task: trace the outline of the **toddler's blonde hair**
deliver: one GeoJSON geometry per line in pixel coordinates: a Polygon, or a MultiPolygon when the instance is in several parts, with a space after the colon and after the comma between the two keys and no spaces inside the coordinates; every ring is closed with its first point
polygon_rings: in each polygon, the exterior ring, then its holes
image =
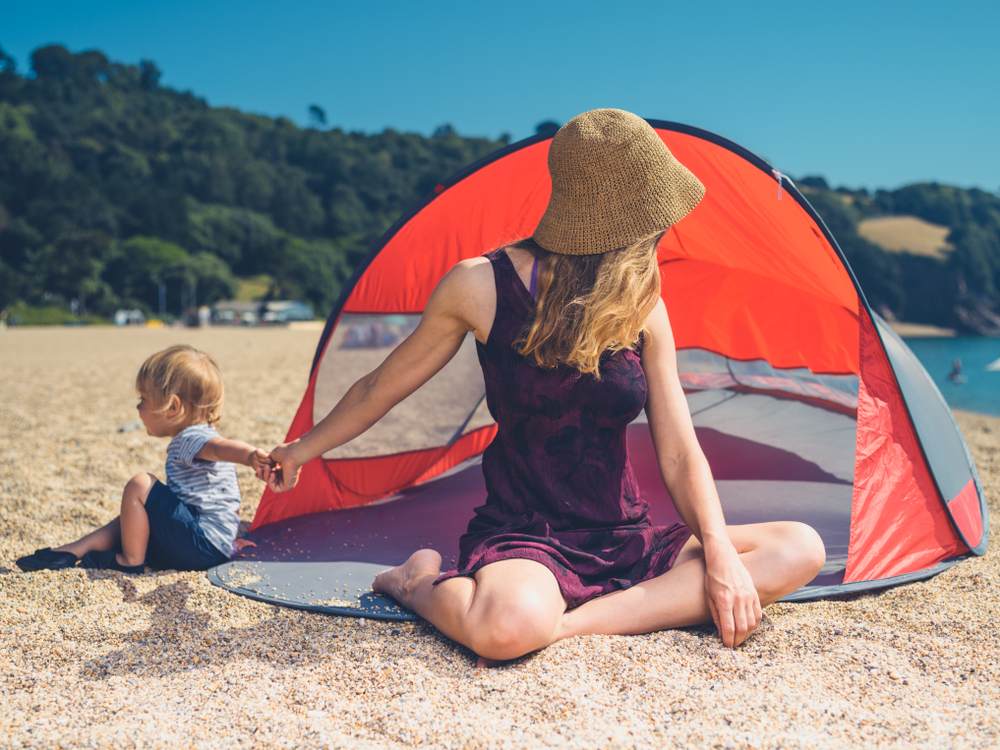
{"type": "Polygon", "coordinates": [[[187,345],[175,345],[149,356],[139,368],[135,384],[137,391],[145,398],[150,398],[160,410],[164,409],[173,395],[177,396],[185,410],[185,420],[192,424],[203,421],[209,424],[217,423],[221,418],[224,393],[221,371],[215,361],[206,353],[187,345]]]}

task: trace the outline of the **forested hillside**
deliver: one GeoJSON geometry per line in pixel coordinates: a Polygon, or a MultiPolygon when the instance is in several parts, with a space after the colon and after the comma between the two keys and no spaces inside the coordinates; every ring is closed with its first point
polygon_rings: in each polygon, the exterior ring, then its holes
{"type": "MultiPolygon", "coordinates": [[[[324,111],[306,103],[315,127],[300,128],[287,119],[266,117],[210,106],[196,95],[163,87],[155,63],[118,64],[96,50],[75,53],[55,44],[35,50],[25,71],[0,49],[0,309],[28,313],[45,309],[106,317],[119,306],[136,306],[155,313],[162,287],[168,313],[235,295],[238,278],[264,276],[263,288],[271,297],[305,297],[324,315],[373,241],[404,212],[451,174],[510,141],[461,137],[445,124],[430,137],[391,130],[371,135],[326,127],[324,111]]],[[[889,317],[1000,335],[1000,196],[928,182],[890,191],[831,189],[821,177],[795,180],[840,241],[872,304],[889,317]],[[935,225],[946,238],[947,251],[912,253],[886,250],[858,233],[859,222],[879,216],[912,216],[935,225]]]]}
{"type": "Polygon", "coordinates": [[[896,190],[832,190],[820,177],[803,177],[796,184],[815,207],[842,247],[871,304],[888,317],[955,328],[962,331],[1000,336],[1000,196],[978,189],[964,189],[936,183],[912,184],[896,190]],[[914,217],[942,229],[947,249],[928,254],[922,238],[912,237],[913,251],[905,252],[908,237],[904,235],[891,245],[897,249],[886,250],[860,234],[857,226],[866,219],[885,216],[914,217]]]}
{"type": "Polygon", "coordinates": [[[228,108],[213,108],[195,95],[160,86],[160,71],[148,60],[133,66],[114,63],[95,50],[74,54],[59,46],[46,46],[32,53],[30,74],[19,74],[11,57],[0,54],[0,310],[15,303],[67,305],[72,301],[82,311],[106,315],[121,304],[156,309],[159,282],[166,284],[167,309],[174,314],[193,301],[210,302],[234,294],[236,276],[269,275],[274,296],[306,297],[324,314],[371,243],[411,205],[457,169],[504,145],[504,141],[460,137],[445,125],[431,138],[388,130],[378,134],[346,133],[339,129],[299,128],[287,119],[256,116],[228,108]]]}

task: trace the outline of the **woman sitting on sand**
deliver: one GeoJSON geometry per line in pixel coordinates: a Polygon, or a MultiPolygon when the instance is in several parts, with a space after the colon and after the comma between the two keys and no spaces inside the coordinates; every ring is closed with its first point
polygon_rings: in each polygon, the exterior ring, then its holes
{"type": "Polygon", "coordinates": [[[661,289],[656,247],[663,234],[697,205],[706,191],[700,180],[675,159],[648,122],[623,110],[599,109],[576,116],[556,133],[548,154],[553,196],[532,238],[458,263],[438,283],[414,332],[367,377],[364,397],[344,399],[305,436],[270,452],[279,469],[267,480],[277,492],[294,487],[302,464],[359,435],[441,369],[456,354],[470,329],[476,337],[490,411],[499,428],[482,461],[488,495],[461,538],[458,568],[441,572],[441,555],[433,549],[417,549],[405,563],[379,574],[372,585],[487,659],[509,660],[575,634],[634,634],[713,621],[725,646],[736,647],[760,624],[761,607],[799,588],[815,576],[825,561],[824,543],[810,526],[792,521],[726,526],[710,468],[699,445],[678,375],[675,345],[661,289]],[[626,452],[626,427],[645,408],[662,475],[684,523],[652,526],[626,452]]]}

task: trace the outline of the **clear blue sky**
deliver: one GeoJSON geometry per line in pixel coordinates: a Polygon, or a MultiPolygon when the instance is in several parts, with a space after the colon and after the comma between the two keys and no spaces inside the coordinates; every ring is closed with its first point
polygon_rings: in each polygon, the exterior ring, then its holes
{"type": "Polygon", "coordinates": [[[563,122],[582,110],[606,106],[626,108],[643,116],[689,123],[731,138],[792,175],[822,174],[835,185],[893,188],[913,181],[933,180],[1000,191],[1000,4],[993,2],[693,2],[496,2],[257,2],[172,1],[54,2],[6,2],[0,10],[0,44],[26,71],[31,50],[45,43],[62,43],[74,51],[96,47],[120,62],[153,59],[164,73],[163,84],[200,94],[213,104],[305,121],[309,103],[324,106],[331,125],[374,133],[386,127],[429,134],[439,124],[452,123],[461,134],[524,137],[544,118],[563,122]]]}

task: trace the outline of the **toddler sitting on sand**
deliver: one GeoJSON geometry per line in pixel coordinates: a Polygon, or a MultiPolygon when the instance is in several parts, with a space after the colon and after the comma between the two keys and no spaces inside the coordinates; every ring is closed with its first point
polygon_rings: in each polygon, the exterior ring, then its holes
{"type": "Polygon", "coordinates": [[[133,476],[124,488],[119,517],[74,542],[55,548],[43,548],[16,561],[23,571],[72,567],[109,568],[131,573],[143,573],[144,563],[158,569],[206,569],[230,559],[238,529],[239,488],[234,463],[251,466],[259,478],[266,479],[271,465],[266,453],[244,442],[222,438],[213,426],[221,417],[223,386],[220,370],[210,356],[190,346],[172,346],[149,357],[139,369],[135,385],[140,399],[136,409],[149,435],[172,438],[167,448],[164,484],[151,474],[143,473],[133,476]]]}

